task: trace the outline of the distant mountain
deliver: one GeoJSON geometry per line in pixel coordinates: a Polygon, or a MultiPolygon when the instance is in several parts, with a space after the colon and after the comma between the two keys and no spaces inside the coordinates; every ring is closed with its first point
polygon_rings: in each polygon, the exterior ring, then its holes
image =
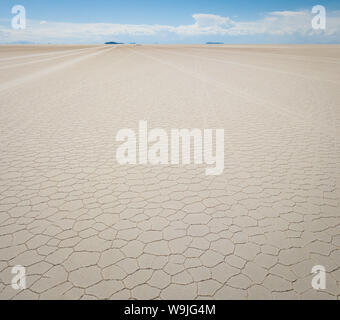
{"type": "Polygon", "coordinates": [[[13,42],[9,42],[4,44],[11,45],[31,45],[36,44],[38,43],[27,41],[17,41],[13,42]]]}
{"type": "Polygon", "coordinates": [[[206,42],[206,44],[225,44],[222,42],[206,42]]]}
{"type": "Polygon", "coordinates": [[[108,45],[117,44],[123,44],[125,43],[121,43],[112,41],[110,42],[105,42],[105,44],[110,44],[108,45]]]}

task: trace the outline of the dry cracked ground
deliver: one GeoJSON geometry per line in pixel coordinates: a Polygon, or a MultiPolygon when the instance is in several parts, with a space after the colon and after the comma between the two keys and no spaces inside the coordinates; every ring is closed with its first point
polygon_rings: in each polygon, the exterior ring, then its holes
{"type": "Polygon", "coordinates": [[[0,299],[287,299],[340,299],[340,190],[340,46],[200,46],[0,46],[0,299]],[[148,165],[120,166],[116,161],[116,132],[122,128],[137,129],[139,120],[146,120],[151,128],[225,128],[225,169],[221,176],[205,176],[205,165],[152,166],[148,165]],[[24,291],[11,288],[12,269],[16,264],[26,267],[27,287],[24,291]],[[327,272],[326,289],[317,291],[312,288],[312,267],[323,265],[327,272]]]}

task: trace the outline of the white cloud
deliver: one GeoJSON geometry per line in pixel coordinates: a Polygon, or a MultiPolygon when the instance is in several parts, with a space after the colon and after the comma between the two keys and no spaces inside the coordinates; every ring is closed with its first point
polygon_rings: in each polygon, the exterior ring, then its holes
{"type": "Polygon", "coordinates": [[[227,17],[210,14],[192,14],[194,20],[193,24],[176,26],[164,25],[150,25],[146,24],[142,25],[124,24],[100,23],[74,23],[42,21],[35,21],[31,20],[27,21],[27,30],[14,30],[0,26],[0,42],[24,41],[43,42],[100,42],[104,40],[114,40],[119,36],[142,37],[157,37],[163,35],[171,35],[183,38],[210,35],[229,36],[262,35],[282,36],[283,35],[297,35],[307,37],[311,37],[322,34],[325,38],[331,36],[340,42],[340,11],[334,11],[327,14],[327,29],[324,31],[316,31],[311,28],[311,21],[313,17],[312,12],[305,10],[298,11],[281,11],[269,12],[261,19],[250,21],[234,21],[227,17]]]}
{"type": "Polygon", "coordinates": [[[192,16],[196,22],[194,23],[199,27],[210,27],[214,26],[225,27],[229,27],[235,23],[228,17],[222,17],[218,15],[208,14],[194,14],[192,16]]]}
{"type": "Polygon", "coordinates": [[[270,15],[281,16],[299,16],[304,15],[307,13],[304,11],[273,11],[275,12],[271,12],[270,15]]]}
{"type": "Polygon", "coordinates": [[[229,17],[223,17],[218,15],[208,14],[195,14],[191,16],[195,19],[195,23],[191,25],[182,25],[174,28],[172,31],[180,35],[190,36],[197,35],[210,35],[225,34],[225,32],[235,24],[229,17]]]}

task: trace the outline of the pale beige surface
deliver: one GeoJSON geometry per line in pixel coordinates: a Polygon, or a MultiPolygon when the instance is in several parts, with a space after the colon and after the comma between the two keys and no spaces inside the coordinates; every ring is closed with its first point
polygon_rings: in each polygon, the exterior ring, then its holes
{"type": "Polygon", "coordinates": [[[340,46],[137,46],[105,47],[101,46],[13,47],[0,46],[0,298],[127,299],[195,299],[199,298],[232,299],[238,298],[259,299],[311,298],[336,299],[340,294],[340,211],[339,207],[340,163],[340,46]],[[225,170],[223,176],[204,176],[204,166],[119,166],[115,159],[115,135],[120,128],[137,128],[139,120],[148,120],[149,127],[174,128],[225,128],[225,170]],[[27,290],[15,292],[11,287],[11,267],[18,264],[27,266],[27,290]],[[319,292],[311,288],[311,270],[314,265],[324,265],[327,271],[327,289],[319,292]]]}

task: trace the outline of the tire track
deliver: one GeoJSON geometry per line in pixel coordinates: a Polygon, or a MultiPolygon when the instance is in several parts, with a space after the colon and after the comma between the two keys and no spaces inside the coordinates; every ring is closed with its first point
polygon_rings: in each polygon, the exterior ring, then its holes
{"type": "Polygon", "coordinates": [[[29,75],[24,76],[18,79],[12,80],[3,84],[0,85],[0,92],[10,89],[13,87],[21,85],[28,81],[31,81],[49,74],[60,70],[71,66],[76,63],[81,62],[89,58],[94,57],[104,52],[106,52],[112,49],[113,48],[108,48],[110,49],[105,49],[76,58],[50,67],[48,68],[29,75]]]}
{"type": "MultiPolygon", "coordinates": [[[[24,59],[38,57],[50,55],[59,54],[70,52],[77,50],[82,50],[89,49],[91,48],[86,48],[84,49],[72,49],[59,51],[55,51],[46,53],[33,54],[27,55],[17,56],[4,58],[0,58],[0,63],[4,61],[4,62],[8,61],[24,59]]],[[[96,46],[95,48],[97,48],[96,46]]]]}
{"type": "MultiPolygon", "coordinates": [[[[215,58],[209,58],[201,56],[195,55],[171,52],[167,51],[170,54],[181,56],[193,57],[201,59],[210,61],[214,61],[220,63],[232,65],[245,68],[251,68],[255,70],[258,70],[277,73],[296,77],[311,81],[318,81],[330,83],[337,85],[339,86],[340,82],[335,81],[327,79],[323,79],[315,77],[307,77],[301,74],[279,70],[271,68],[263,67],[256,66],[251,64],[247,64],[229,61],[217,59],[215,58]]],[[[155,50],[159,50],[161,49],[157,49],[155,50]]]]}
{"type": "Polygon", "coordinates": [[[76,50],[70,53],[62,55],[55,56],[55,57],[38,60],[31,61],[27,62],[20,63],[7,65],[5,66],[0,66],[0,70],[10,69],[13,68],[20,67],[28,65],[35,64],[43,62],[50,61],[66,57],[74,55],[76,55],[85,51],[90,51],[95,49],[93,48],[88,48],[84,49],[76,50]]]}

